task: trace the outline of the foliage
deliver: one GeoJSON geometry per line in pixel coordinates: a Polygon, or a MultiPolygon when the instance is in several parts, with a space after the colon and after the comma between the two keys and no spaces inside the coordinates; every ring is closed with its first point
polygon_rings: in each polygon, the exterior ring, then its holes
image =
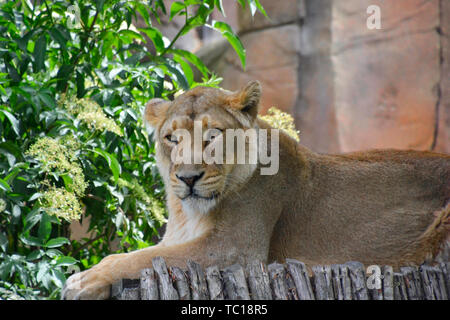
{"type": "MultiPolygon", "coordinates": [[[[70,271],[88,268],[108,254],[115,238],[120,240],[118,251],[134,250],[152,245],[159,228],[165,221],[164,194],[162,183],[155,166],[154,148],[142,124],[141,115],[146,102],[153,97],[171,98],[177,92],[201,85],[216,86],[219,81],[193,53],[176,48],[176,40],[195,27],[208,26],[222,33],[231,42],[245,67],[245,52],[239,39],[225,22],[209,21],[213,10],[223,11],[221,0],[188,0],[173,3],[168,9],[162,0],[144,1],[63,0],[47,1],[16,0],[0,2],[0,274],[0,297],[14,299],[57,298],[70,271]],[[161,19],[165,14],[170,18],[184,15],[185,23],[172,40],[167,39],[158,28],[161,19]],[[78,241],[69,240],[70,221],[81,218],[88,219],[91,238],[78,241]],[[194,80],[192,67],[198,68],[204,79],[201,84],[194,80]],[[135,29],[133,23],[140,15],[147,27],[135,29]]],[[[257,0],[237,0],[243,6],[248,4],[253,14],[258,10],[266,14],[257,0]]]]}

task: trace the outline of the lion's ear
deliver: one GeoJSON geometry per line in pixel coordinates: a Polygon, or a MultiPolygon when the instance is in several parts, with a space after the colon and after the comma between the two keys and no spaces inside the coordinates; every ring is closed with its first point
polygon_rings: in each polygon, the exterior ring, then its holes
{"type": "Polygon", "coordinates": [[[154,98],[147,103],[145,110],[145,119],[150,126],[152,127],[156,127],[160,121],[164,118],[166,112],[170,105],[170,102],[159,98],[154,98]]]}
{"type": "Polygon", "coordinates": [[[257,117],[258,111],[259,103],[262,91],[260,83],[257,81],[250,81],[239,93],[240,97],[241,111],[250,115],[253,119],[257,117]]]}

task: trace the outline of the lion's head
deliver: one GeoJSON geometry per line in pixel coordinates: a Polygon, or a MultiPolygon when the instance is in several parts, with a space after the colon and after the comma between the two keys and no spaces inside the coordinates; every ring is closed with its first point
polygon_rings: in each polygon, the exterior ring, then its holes
{"type": "MultiPolygon", "coordinates": [[[[234,162],[225,161],[229,150],[224,149],[222,154],[218,153],[214,148],[220,144],[224,146],[226,142],[226,129],[240,129],[247,130],[256,126],[256,120],[261,92],[260,83],[253,81],[247,84],[241,91],[233,92],[215,88],[197,87],[179,96],[173,101],[167,101],[160,99],[152,99],[147,105],[145,111],[145,120],[154,130],[154,137],[156,144],[157,165],[164,180],[168,192],[172,192],[180,199],[185,212],[207,213],[229,194],[237,191],[239,187],[253,174],[256,168],[256,164],[248,162],[238,164],[234,162]],[[204,154],[209,151],[216,157],[223,158],[223,161],[207,161],[202,158],[196,160],[195,155],[204,154]],[[174,155],[187,155],[189,161],[174,161],[174,155]],[[202,139],[196,139],[200,133],[202,139]]],[[[249,141],[245,139],[245,148],[248,152],[251,147],[249,141]]],[[[234,157],[238,156],[235,148],[234,157]]]]}

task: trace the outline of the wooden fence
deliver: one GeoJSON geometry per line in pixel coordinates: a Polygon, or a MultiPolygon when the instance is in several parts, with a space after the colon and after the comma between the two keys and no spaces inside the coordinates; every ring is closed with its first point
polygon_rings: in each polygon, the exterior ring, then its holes
{"type": "Polygon", "coordinates": [[[312,276],[309,276],[304,263],[289,258],[285,264],[273,263],[267,266],[263,263],[255,262],[247,266],[246,270],[238,264],[220,270],[216,265],[203,270],[200,265],[192,261],[187,261],[187,271],[176,267],[167,267],[163,258],[158,257],[153,260],[153,268],[142,270],[140,279],[124,279],[112,286],[111,299],[128,300],[273,300],[448,300],[450,296],[450,263],[443,263],[435,266],[423,265],[419,267],[402,267],[399,272],[393,272],[393,268],[389,266],[376,267],[366,273],[362,264],[358,262],[350,262],[338,265],[312,267],[312,276]]]}

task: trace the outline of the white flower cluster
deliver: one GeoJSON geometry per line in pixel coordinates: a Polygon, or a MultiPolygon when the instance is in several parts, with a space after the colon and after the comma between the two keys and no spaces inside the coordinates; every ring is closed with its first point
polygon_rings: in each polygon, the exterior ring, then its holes
{"type": "Polygon", "coordinates": [[[282,130],[286,132],[290,136],[299,142],[300,141],[299,132],[300,131],[296,130],[293,117],[289,114],[282,111],[274,107],[272,107],[268,110],[267,115],[259,116],[259,118],[265,121],[270,124],[273,128],[282,130]]]}
{"type": "Polygon", "coordinates": [[[67,99],[64,97],[62,97],[64,107],[79,120],[87,125],[91,129],[101,131],[109,131],[114,133],[120,136],[124,136],[123,135],[121,128],[116,124],[114,120],[110,118],[104,113],[102,109],[95,101],[88,99],[81,99],[71,98],[67,99]]]}
{"type": "Polygon", "coordinates": [[[84,194],[87,185],[83,171],[76,158],[75,152],[79,147],[77,142],[72,138],[66,138],[61,140],[45,137],[39,139],[28,149],[27,154],[37,159],[41,164],[42,171],[50,174],[55,173],[62,177],[66,178],[65,181],[66,186],[70,191],[63,187],[56,187],[48,180],[41,181],[41,185],[47,189],[39,199],[38,203],[42,207],[50,214],[69,221],[80,218],[82,212],[79,200],[84,194]]]}

